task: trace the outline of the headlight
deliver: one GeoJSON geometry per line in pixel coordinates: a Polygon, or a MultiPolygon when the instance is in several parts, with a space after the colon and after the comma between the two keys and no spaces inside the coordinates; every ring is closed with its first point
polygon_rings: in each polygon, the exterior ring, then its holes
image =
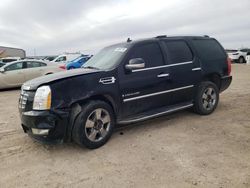
{"type": "Polygon", "coordinates": [[[49,86],[41,86],[43,87],[39,87],[36,92],[35,95],[33,103],[33,109],[36,110],[47,110],[51,108],[51,90],[49,86]]]}

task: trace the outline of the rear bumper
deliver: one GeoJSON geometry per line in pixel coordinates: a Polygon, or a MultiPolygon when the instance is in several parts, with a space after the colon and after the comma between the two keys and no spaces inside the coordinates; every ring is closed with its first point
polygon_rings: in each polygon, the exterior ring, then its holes
{"type": "Polygon", "coordinates": [[[66,135],[68,118],[68,113],[66,112],[57,112],[57,113],[50,111],[29,111],[25,112],[20,112],[22,127],[25,133],[27,133],[34,139],[40,142],[45,143],[56,143],[61,142],[66,139],[66,135]]]}
{"type": "Polygon", "coordinates": [[[230,85],[232,81],[232,76],[225,76],[221,78],[221,83],[220,92],[222,92],[227,89],[230,85]]]}

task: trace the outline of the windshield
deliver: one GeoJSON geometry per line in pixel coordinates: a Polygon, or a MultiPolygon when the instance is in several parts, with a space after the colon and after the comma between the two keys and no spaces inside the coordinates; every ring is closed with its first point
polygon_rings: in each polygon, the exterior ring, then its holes
{"type": "Polygon", "coordinates": [[[81,56],[79,57],[75,58],[77,59],[72,60],[72,62],[76,62],[82,59],[84,57],[81,56]]]}
{"type": "Polygon", "coordinates": [[[118,45],[113,46],[107,47],[103,49],[86,62],[82,67],[85,68],[94,68],[102,70],[108,70],[112,68],[117,65],[118,62],[119,64],[119,61],[123,56],[127,50],[127,48],[123,47],[118,47],[118,45]]]}

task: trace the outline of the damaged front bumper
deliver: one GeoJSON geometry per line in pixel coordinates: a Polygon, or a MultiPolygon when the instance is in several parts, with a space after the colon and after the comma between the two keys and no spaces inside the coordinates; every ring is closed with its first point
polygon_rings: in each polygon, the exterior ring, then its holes
{"type": "Polygon", "coordinates": [[[69,113],[67,111],[63,111],[55,112],[49,110],[45,111],[41,111],[31,110],[33,111],[21,112],[20,110],[21,121],[24,132],[29,134],[34,139],[43,143],[57,143],[66,140],[66,136],[68,119],[68,115],[69,113]]]}

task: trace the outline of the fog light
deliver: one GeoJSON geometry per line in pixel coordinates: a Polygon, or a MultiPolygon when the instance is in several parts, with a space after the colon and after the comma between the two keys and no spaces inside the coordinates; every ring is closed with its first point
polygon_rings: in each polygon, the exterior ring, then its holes
{"type": "Polygon", "coordinates": [[[32,133],[35,135],[48,135],[49,131],[49,129],[40,129],[32,128],[32,133]]]}

